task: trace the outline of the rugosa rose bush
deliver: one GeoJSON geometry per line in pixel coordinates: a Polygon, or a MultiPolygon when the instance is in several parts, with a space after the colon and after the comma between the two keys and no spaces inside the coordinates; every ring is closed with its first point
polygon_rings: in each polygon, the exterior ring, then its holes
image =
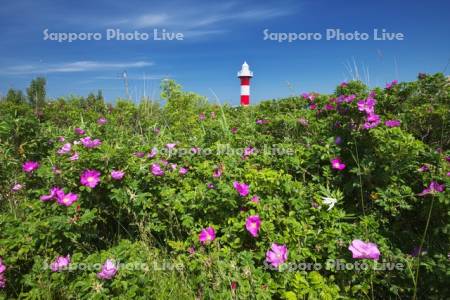
{"type": "Polygon", "coordinates": [[[389,82],[386,87],[370,90],[360,82],[341,83],[332,95],[305,93],[297,97],[268,101],[247,108],[210,105],[202,97],[182,91],[173,81],[163,82],[162,95],[167,101],[163,108],[148,100],[138,104],[121,100],[110,106],[102,102],[75,98],[48,102],[39,116],[28,105],[0,102],[0,298],[151,298],[210,299],[235,298],[245,299],[362,298],[422,298],[439,299],[448,294],[449,244],[449,171],[449,87],[444,75],[423,75],[418,81],[407,83],[389,82]]]}

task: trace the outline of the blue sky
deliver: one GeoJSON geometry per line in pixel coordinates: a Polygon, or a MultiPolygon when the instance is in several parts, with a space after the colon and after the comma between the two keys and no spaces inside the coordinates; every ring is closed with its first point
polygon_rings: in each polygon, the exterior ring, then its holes
{"type": "Polygon", "coordinates": [[[0,93],[5,94],[9,88],[24,89],[35,76],[46,76],[48,83],[48,95],[53,98],[72,94],[84,95],[101,89],[108,101],[113,102],[116,98],[125,96],[124,85],[119,76],[127,70],[131,95],[134,101],[144,95],[159,98],[159,85],[162,78],[173,78],[187,90],[199,93],[214,101],[211,89],[224,102],[239,103],[239,82],[235,75],[245,59],[254,73],[251,88],[252,102],[298,94],[305,91],[331,92],[338,83],[356,77],[356,68],[361,79],[371,85],[382,85],[394,79],[405,81],[414,80],[418,72],[449,72],[450,46],[450,1],[323,1],[319,0],[297,1],[194,1],[190,0],[162,1],[84,1],[15,0],[2,3],[0,14],[0,93]],[[184,33],[184,41],[154,41],[152,35],[147,41],[107,41],[105,30],[109,28],[129,32],[153,33],[154,29],[184,33]],[[63,42],[44,40],[44,28],[50,32],[98,32],[102,34],[102,40],[63,42]],[[322,40],[283,42],[264,40],[264,29],[270,32],[322,33],[322,40]],[[326,40],[325,31],[330,28],[340,28],[342,32],[368,32],[371,38],[366,41],[346,41],[326,40]],[[371,36],[375,28],[405,34],[404,41],[374,41],[371,36]]]}

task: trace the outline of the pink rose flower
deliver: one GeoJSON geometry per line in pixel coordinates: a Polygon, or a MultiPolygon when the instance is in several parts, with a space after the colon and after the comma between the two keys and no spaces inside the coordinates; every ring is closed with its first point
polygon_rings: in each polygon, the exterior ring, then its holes
{"type": "Polygon", "coordinates": [[[113,278],[116,274],[118,270],[117,266],[116,266],[112,260],[108,259],[107,259],[105,263],[104,263],[100,272],[98,274],[97,272],[97,277],[103,280],[109,280],[113,278]]]}
{"type": "Polygon", "coordinates": [[[27,173],[30,173],[34,171],[40,167],[39,163],[34,161],[26,161],[22,166],[23,171],[27,173]]]}
{"type": "Polygon", "coordinates": [[[240,196],[244,197],[248,195],[249,193],[249,185],[248,185],[244,183],[240,183],[236,181],[233,184],[234,187],[239,194],[240,196]]]}
{"type": "Polygon", "coordinates": [[[55,260],[50,266],[51,270],[54,272],[58,272],[62,270],[63,269],[68,267],[71,261],[69,255],[65,256],[67,257],[62,256],[58,256],[55,260]]]}
{"type": "Polygon", "coordinates": [[[273,266],[277,268],[287,260],[288,254],[288,250],[286,245],[279,245],[275,243],[271,244],[271,249],[267,251],[266,256],[266,262],[270,263],[273,266]]]}
{"type": "Polygon", "coordinates": [[[114,170],[110,172],[112,173],[110,174],[112,179],[120,181],[118,180],[121,180],[124,176],[125,174],[126,173],[120,170],[114,170]]]}
{"type": "Polygon", "coordinates": [[[200,243],[204,245],[209,243],[213,241],[215,239],[216,235],[215,234],[215,230],[211,227],[207,227],[209,228],[202,229],[201,233],[199,235],[199,239],[200,243]]]}
{"type": "Polygon", "coordinates": [[[247,230],[253,237],[257,237],[258,236],[261,225],[261,220],[259,216],[257,215],[251,215],[253,216],[249,216],[246,220],[245,226],[247,230]]]}
{"type": "Polygon", "coordinates": [[[164,171],[162,170],[160,165],[155,163],[151,165],[151,171],[154,176],[162,176],[164,175],[164,171]]]}
{"type": "Polygon", "coordinates": [[[100,181],[100,177],[101,173],[99,171],[95,170],[85,170],[81,175],[80,179],[80,183],[85,186],[92,188],[95,188],[98,184],[100,181]]]}
{"type": "Polygon", "coordinates": [[[331,161],[332,168],[338,170],[344,170],[346,167],[347,166],[343,163],[342,162],[340,158],[336,157],[337,158],[333,158],[331,161]]]}
{"type": "Polygon", "coordinates": [[[360,240],[356,239],[351,242],[351,244],[348,249],[352,252],[352,257],[355,259],[367,259],[378,260],[380,255],[380,252],[376,244],[370,242],[366,243],[360,240]]]}

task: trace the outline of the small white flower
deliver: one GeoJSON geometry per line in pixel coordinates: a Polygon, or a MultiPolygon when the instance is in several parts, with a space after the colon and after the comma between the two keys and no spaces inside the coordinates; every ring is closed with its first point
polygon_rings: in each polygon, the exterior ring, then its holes
{"type": "Polygon", "coordinates": [[[79,145],[80,143],[80,141],[74,141],[73,144],[75,145],[79,145]]]}
{"type": "Polygon", "coordinates": [[[328,209],[327,209],[328,211],[332,209],[337,202],[337,199],[329,197],[322,197],[324,205],[328,205],[328,209]]]}

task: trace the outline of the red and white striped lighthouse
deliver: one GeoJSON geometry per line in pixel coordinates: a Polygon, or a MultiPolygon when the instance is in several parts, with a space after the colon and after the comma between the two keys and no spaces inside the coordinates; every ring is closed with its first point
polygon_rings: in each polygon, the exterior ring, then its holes
{"type": "Polygon", "coordinates": [[[253,76],[253,72],[249,71],[249,66],[245,61],[241,69],[238,73],[238,78],[240,78],[241,91],[240,100],[240,104],[243,106],[248,106],[250,103],[250,80],[253,76]]]}

